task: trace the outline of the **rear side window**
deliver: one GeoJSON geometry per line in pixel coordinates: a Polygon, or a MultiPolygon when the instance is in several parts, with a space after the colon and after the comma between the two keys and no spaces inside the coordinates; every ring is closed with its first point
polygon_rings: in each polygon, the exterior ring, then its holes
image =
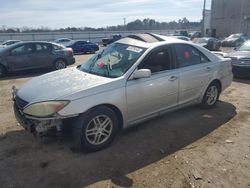
{"type": "Polygon", "coordinates": [[[49,46],[45,44],[35,44],[36,52],[42,53],[47,52],[51,51],[49,50],[49,46]]]}
{"type": "Polygon", "coordinates": [[[204,63],[210,62],[208,58],[204,55],[197,49],[189,45],[183,44],[177,44],[176,46],[175,44],[176,57],[178,65],[178,67],[185,67],[199,64],[204,63]]]}
{"type": "Polygon", "coordinates": [[[52,50],[56,51],[59,50],[63,50],[65,47],[59,45],[53,44],[52,45],[52,50]]]}

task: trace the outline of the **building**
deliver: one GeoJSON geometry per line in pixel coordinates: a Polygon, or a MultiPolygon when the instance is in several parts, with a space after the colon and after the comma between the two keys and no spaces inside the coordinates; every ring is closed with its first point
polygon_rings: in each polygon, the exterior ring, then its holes
{"type": "Polygon", "coordinates": [[[210,34],[211,22],[211,10],[203,10],[205,11],[204,14],[204,28],[202,29],[204,29],[203,33],[207,36],[211,35],[210,34]]]}
{"type": "Polygon", "coordinates": [[[242,33],[250,35],[250,0],[212,0],[211,15],[211,31],[213,36],[220,37],[224,37],[228,36],[233,33],[242,33]]]}

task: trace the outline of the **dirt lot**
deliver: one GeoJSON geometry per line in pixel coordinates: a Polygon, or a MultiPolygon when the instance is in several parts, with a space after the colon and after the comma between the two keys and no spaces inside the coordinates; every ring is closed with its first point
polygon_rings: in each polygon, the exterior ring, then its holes
{"type": "MultiPolygon", "coordinates": [[[[102,151],[94,153],[83,152],[74,154],[70,149],[72,138],[68,135],[63,141],[52,138],[41,139],[35,138],[18,125],[13,115],[10,91],[12,85],[20,86],[34,76],[41,74],[41,72],[32,72],[27,74],[14,74],[0,81],[0,187],[6,188],[11,187],[23,187],[27,188],[40,187],[66,188],[91,187],[172,187],[176,188],[201,187],[250,188],[250,80],[235,80],[232,84],[221,96],[220,101],[214,109],[208,110],[202,110],[196,107],[189,107],[166,115],[121,132],[110,147],[102,151]]],[[[76,56],[78,64],[89,55],[76,56]]]]}

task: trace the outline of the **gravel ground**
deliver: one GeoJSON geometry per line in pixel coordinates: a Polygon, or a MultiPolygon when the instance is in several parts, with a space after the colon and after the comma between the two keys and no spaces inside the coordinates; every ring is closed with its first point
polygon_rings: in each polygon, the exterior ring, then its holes
{"type": "MultiPolygon", "coordinates": [[[[229,88],[222,94],[219,102],[216,107],[210,110],[202,110],[195,106],[170,113],[121,132],[110,147],[102,151],[91,153],[84,152],[74,153],[69,149],[72,143],[72,139],[69,134],[62,141],[55,138],[46,138],[40,139],[34,137],[17,124],[13,114],[10,90],[12,85],[20,86],[25,82],[35,76],[46,72],[33,71],[28,73],[17,73],[0,80],[0,187],[24,187],[28,188],[39,187],[67,188],[94,187],[169,187],[179,188],[194,187],[205,187],[245,188],[250,187],[250,80],[235,80],[229,88]]],[[[91,55],[79,55],[75,57],[78,65],[91,55]]]]}

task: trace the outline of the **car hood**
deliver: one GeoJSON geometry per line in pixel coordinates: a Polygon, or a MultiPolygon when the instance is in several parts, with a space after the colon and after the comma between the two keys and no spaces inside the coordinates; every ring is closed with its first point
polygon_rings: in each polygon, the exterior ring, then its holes
{"type": "Polygon", "coordinates": [[[228,54],[229,57],[233,57],[238,59],[243,58],[250,58],[250,51],[235,51],[228,54]]]}
{"type": "Polygon", "coordinates": [[[52,72],[32,79],[26,83],[18,90],[17,95],[22,99],[30,103],[51,100],[61,99],[72,94],[95,87],[99,85],[112,82],[113,79],[85,73],[79,70],[75,67],[69,68],[57,71],[52,72]]]}

